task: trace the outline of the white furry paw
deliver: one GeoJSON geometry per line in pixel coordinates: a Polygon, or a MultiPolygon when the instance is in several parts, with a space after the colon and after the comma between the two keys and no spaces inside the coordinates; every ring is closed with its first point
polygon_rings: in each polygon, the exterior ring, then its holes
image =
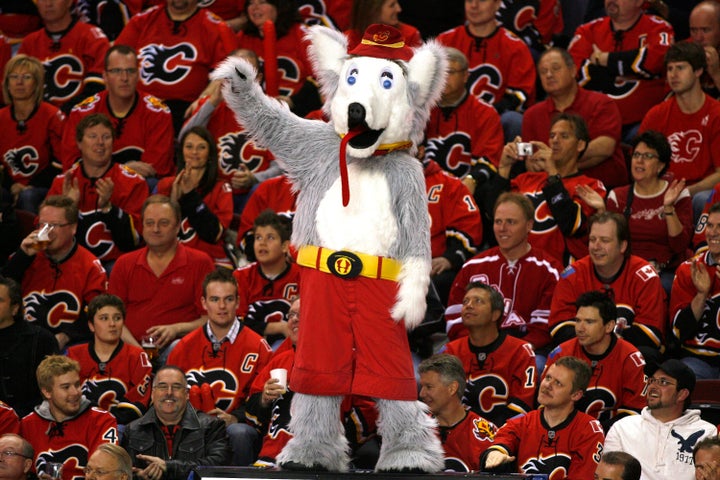
{"type": "Polygon", "coordinates": [[[411,258],[404,261],[399,280],[399,288],[396,302],[391,312],[392,317],[396,322],[404,319],[407,330],[411,330],[420,324],[424,318],[426,307],[426,296],[430,279],[430,262],[420,258],[411,258]]]}
{"type": "Polygon", "coordinates": [[[244,59],[236,57],[230,57],[225,60],[215,69],[211,75],[212,80],[221,79],[225,79],[230,81],[230,87],[232,92],[237,93],[243,89],[247,89],[253,83],[256,76],[256,72],[253,66],[244,59]]]}

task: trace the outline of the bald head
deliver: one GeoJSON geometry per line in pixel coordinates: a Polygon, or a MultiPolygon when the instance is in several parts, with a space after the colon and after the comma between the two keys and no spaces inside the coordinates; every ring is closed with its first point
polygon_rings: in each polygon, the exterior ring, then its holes
{"type": "Polygon", "coordinates": [[[691,12],[689,19],[689,23],[692,41],[704,47],[711,47],[718,48],[720,45],[720,2],[710,0],[706,0],[695,6],[691,12]]]}

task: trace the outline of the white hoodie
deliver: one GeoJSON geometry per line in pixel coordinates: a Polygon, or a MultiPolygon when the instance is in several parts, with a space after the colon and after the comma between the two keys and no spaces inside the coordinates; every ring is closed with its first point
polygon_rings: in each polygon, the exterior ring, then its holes
{"type": "Polygon", "coordinates": [[[664,423],[652,416],[649,409],[645,406],[640,415],[633,415],[619,420],[610,429],[604,442],[604,451],[622,451],[630,454],[637,458],[642,466],[641,480],[695,480],[692,450],[695,444],[700,440],[717,432],[717,427],[701,419],[699,410],[688,409],[677,419],[664,423]]]}

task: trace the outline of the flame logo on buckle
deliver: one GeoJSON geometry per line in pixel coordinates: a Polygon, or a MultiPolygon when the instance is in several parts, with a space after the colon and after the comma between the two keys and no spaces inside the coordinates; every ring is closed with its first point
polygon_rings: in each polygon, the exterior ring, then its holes
{"type": "Polygon", "coordinates": [[[362,271],[363,265],[361,259],[354,253],[346,251],[338,251],[333,253],[328,257],[327,264],[329,271],[336,276],[345,279],[351,279],[359,276],[362,271]]]}

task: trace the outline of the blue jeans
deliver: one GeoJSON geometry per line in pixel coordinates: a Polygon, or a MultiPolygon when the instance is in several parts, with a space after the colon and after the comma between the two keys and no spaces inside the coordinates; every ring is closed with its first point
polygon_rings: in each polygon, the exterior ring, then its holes
{"type": "Polygon", "coordinates": [[[706,362],[696,357],[686,357],[682,358],[682,362],[686,364],[695,374],[697,379],[720,379],[720,367],[712,366],[706,362]]]}

